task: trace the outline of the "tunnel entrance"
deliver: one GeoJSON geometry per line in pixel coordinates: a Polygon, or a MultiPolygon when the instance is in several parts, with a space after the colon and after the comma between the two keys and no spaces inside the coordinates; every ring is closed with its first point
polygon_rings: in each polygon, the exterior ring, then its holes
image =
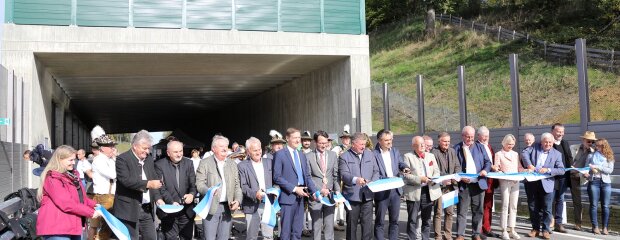
{"type": "MultiPolygon", "coordinates": [[[[350,75],[347,70],[348,56],[228,54],[156,54],[108,53],[34,53],[39,68],[44,70],[40,77],[41,85],[46,85],[45,81],[53,81],[68,98],[68,110],[87,126],[100,125],[110,133],[121,133],[134,132],[144,129],[151,131],[170,131],[178,129],[207,144],[214,133],[221,133],[237,141],[242,141],[251,135],[265,140],[269,129],[282,129],[289,126],[315,130],[333,127],[340,117],[343,122],[351,123],[350,105],[350,75]],[[348,113],[348,121],[343,113],[348,113]]],[[[59,127],[68,125],[58,123],[59,118],[55,117],[54,132],[63,132],[59,127]]]]}

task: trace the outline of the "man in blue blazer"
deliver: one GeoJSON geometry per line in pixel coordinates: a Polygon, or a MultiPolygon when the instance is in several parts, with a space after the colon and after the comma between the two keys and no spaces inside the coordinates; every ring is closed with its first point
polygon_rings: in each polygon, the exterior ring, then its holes
{"type": "Polygon", "coordinates": [[[475,129],[471,126],[465,126],[462,130],[462,142],[455,145],[454,148],[457,154],[457,157],[462,167],[462,172],[470,174],[478,174],[479,178],[472,180],[466,179],[462,179],[459,185],[459,192],[458,196],[459,200],[457,207],[458,211],[457,222],[457,240],[463,240],[467,222],[468,206],[471,206],[472,218],[472,240],[478,240],[482,239],[480,232],[483,214],[483,207],[484,191],[488,188],[486,176],[490,170],[491,162],[485,148],[481,143],[475,142],[475,129]]]}
{"type": "MultiPolygon", "coordinates": [[[[389,217],[388,235],[390,240],[396,240],[399,234],[398,221],[400,209],[400,197],[403,192],[402,188],[388,190],[374,193],[375,209],[375,225],[374,229],[375,239],[380,240],[384,240],[384,227],[383,225],[386,212],[389,212],[388,219],[389,217]]],[[[378,143],[373,151],[376,159],[379,172],[380,179],[400,176],[400,170],[409,171],[403,160],[399,150],[392,146],[393,134],[390,130],[381,129],[377,134],[378,143]]]]}
{"type": "Polygon", "coordinates": [[[273,229],[261,223],[261,216],[263,212],[265,192],[267,189],[272,188],[272,160],[260,157],[262,154],[261,143],[257,138],[252,137],[247,140],[245,145],[247,149],[249,160],[241,161],[238,165],[240,184],[243,195],[242,206],[243,211],[246,216],[247,233],[246,235],[248,240],[253,240],[258,239],[259,226],[264,239],[271,239],[273,235],[273,229]]]}
{"type": "Polygon", "coordinates": [[[367,186],[368,183],[379,179],[379,172],[374,154],[369,150],[365,148],[366,142],[365,134],[357,132],[352,136],[352,146],[339,157],[339,170],[343,184],[343,196],[350,202],[351,210],[347,209],[346,218],[347,225],[346,230],[346,239],[359,239],[356,237],[357,229],[357,225],[361,220],[362,232],[362,240],[369,240],[373,238],[372,229],[373,192],[367,186]]]}
{"type": "MultiPolygon", "coordinates": [[[[526,194],[531,198],[528,202],[528,206],[530,211],[530,220],[532,224],[532,229],[528,236],[535,237],[541,234],[544,239],[550,239],[550,225],[552,217],[552,203],[554,195],[555,178],[551,177],[531,182],[526,189],[530,193],[526,194]],[[541,227],[541,216],[542,218],[542,230],[541,227]]],[[[541,135],[541,142],[537,143],[523,151],[523,167],[527,169],[531,172],[537,172],[541,174],[547,174],[551,176],[563,175],[565,171],[561,153],[553,148],[554,141],[554,136],[548,132],[541,135]]]]}
{"type": "Polygon", "coordinates": [[[279,203],[281,206],[281,223],[280,238],[283,240],[296,239],[301,239],[304,217],[304,200],[318,190],[312,180],[305,155],[297,149],[301,141],[301,137],[300,130],[293,128],[288,128],[286,134],[287,146],[274,154],[273,179],[275,184],[279,185],[282,191],[279,198],[279,203]]]}

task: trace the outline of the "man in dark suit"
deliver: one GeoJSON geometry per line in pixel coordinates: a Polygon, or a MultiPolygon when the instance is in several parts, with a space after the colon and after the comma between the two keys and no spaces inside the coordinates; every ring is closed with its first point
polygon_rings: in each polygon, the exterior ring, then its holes
{"type": "MultiPolygon", "coordinates": [[[[564,194],[568,188],[572,188],[570,179],[571,172],[567,171],[566,173],[555,177],[556,183],[554,197],[553,209],[555,222],[554,227],[554,231],[565,233],[567,232],[562,223],[563,219],[562,217],[564,209],[564,194]]],[[[573,166],[573,155],[571,152],[568,142],[564,139],[563,140],[565,127],[560,123],[554,123],[551,128],[551,133],[554,137],[554,141],[553,148],[557,150],[561,153],[563,165],[569,167],[573,166]]],[[[575,188],[580,188],[580,186],[575,186],[575,188]]],[[[573,201],[577,199],[573,197],[573,201]]]]}
{"type": "MultiPolygon", "coordinates": [[[[328,135],[325,131],[319,130],[313,136],[316,145],[316,149],[306,154],[311,175],[315,185],[319,189],[321,196],[327,196],[331,193],[335,193],[340,192],[339,176],[338,171],[338,159],[336,153],[328,149],[328,135]]],[[[314,240],[321,240],[321,230],[324,230],[324,238],[327,240],[334,240],[334,216],[335,206],[328,206],[318,202],[310,202],[310,210],[314,240]]]]}
{"type": "Polygon", "coordinates": [[[139,239],[138,236],[142,235],[143,239],[156,239],[156,233],[153,218],[153,204],[156,200],[161,198],[158,189],[162,187],[162,183],[158,177],[154,166],[153,159],[149,157],[149,153],[152,143],[152,138],[146,130],[142,130],[135,134],[132,140],[130,150],[120,155],[116,158],[116,172],[117,176],[116,189],[116,193],[113,206],[113,213],[128,229],[132,239],[139,239]]]}
{"type": "MultiPolygon", "coordinates": [[[[447,132],[443,132],[438,135],[438,146],[430,152],[435,156],[439,168],[441,176],[453,174],[462,172],[461,166],[458,160],[457,155],[454,149],[450,147],[451,137],[447,132]]],[[[435,213],[434,218],[434,222],[435,240],[441,240],[443,235],[443,239],[452,239],[452,225],[454,213],[454,206],[451,206],[444,209],[442,206],[442,198],[440,197],[435,203],[434,209],[435,213]],[[445,214],[443,228],[443,233],[442,230],[442,226],[441,221],[443,212],[445,214]]],[[[447,180],[441,183],[441,190],[443,194],[456,190],[458,185],[457,180],[447,180]]]]}
{"type": "Polygon", "coordinates": [[[155,169],[158,175],[163,181],[164,186],[159,189],[161,198],[156,201],[158,205],[170,204],[175,205],[184,205],[184,209],[180,212],[167,214],[160,210],[157,210],[161,220],[161,229],[166,239],[177,239],[177,238],[190,240],[193,238],[194,212],[192,207],[193,199],[197,192],[195,182],[196,178],[193,169],[193,163],[188,159],[183,156],[183,145],[181,142],[172,140],[167,145],[167,158],[158,159],[155,164],[155,169]]]}
{"type": "MultiPolygon", "coordinates": [[[[532,229],[528,236],[535,237],[542,233],[543,239],[550,239],[550,225],[552,217],[552,204],[554,193],[555,181],[553,177],[531,182],[526,190],[531,192],[527,194],[533,198],[531,202],[528,202],[530,213],[530,220],[532,224],[532,229]],[[542,213],[542,230],[541,227],[541,211],[542,213]]],[[[535,171],[541,174],[548,174],[551,176],[556,176],[563,175],[565,172],[561,153],[553,148],[554,138],[552,134],[544,132],[541,136],[541,143],[535,143],[532,147],[528,148],[523,151],[523,159],[524,167],[531,172],[535,171]]]]}
{"type": "MultiPolygon", "coordinates": [[[[389,212],[388,217],[389,221],[388,234],[390,240],[397,240],[399,231],[398,228],[398,221],[400,209],[400,197],[403,192],[402,188],[388,190],[374,193],[375,209],[375,225],[374,229],[375,239],[380,240],[384,239],[384,224],[385,214],[389,212]]],[[[373,152],[376,158],[377,165],[379,170],[379,179],[387,178],[400,177],[400,170],[409,171],[403,160],[399,150],[392,146],[393,134],[390,130],[381,129],[377,134],[378,143],[373,152]]]]}
{"type": "Polygon", "coordinates": [[[304,217],[304,200],[317,190],[311,178],[305,155],[297,149],[301,141],[301,135],[299,130],[294,128],[288,128],[286,134],[287,146],[274,154],[273,178],[274,183],[280,186],[281,192],[279,199],[279,203],[281,206],[281,223],[282,221],[280,236],[282,240],[295,239],[301,239],[304,217]]]}
{"type": "Polygon", "coordinates": [[[462,129],[462,139],[463,141],[454,146],[455,151],[463,172],[469,174],[479,174],[479,178],[472,180],[464,178],[459,184],[459,192],[458,196],[459,200],[457,207],[458,211],[457,224],[457,240],[463,240],[467,222],[468,207],[471,206],[472,218],[472,240],[479,240],[485,237],[480,235],[483,213],[483,207],[484,191],[488,188],[486,176],[492,164],[483,145],[479,143],[475,142],[475,130],[472,126],[467,126],[462,129]]]}
{"type": "Polygon", "coordinates": [[[368,183],[379,179],[379,171],[374,154],[369,150],[365,148],[366,142],[366,136],[362,133],[358,132],[353,135],[350,149],[341,154],[339,160],[339,170],[343,184],[343,196],[350,202],[351,210],[347,209],[346,220],[347,224],[346,231],[346,239],[357,239],[357,225],[361,220],[362,240],[368,240],[373,238],[372,227],[373,193],[367,186],[368,183]]]}
{"type": "Polygon", "coordinates": [[[258,238],[259,228],[261,230],[263,238],[270,239],[273,237],[273,229],[261,223],[261,217],[263,212],[265,192],[267,189],[272,188],[273,183],[272,178],[272,160],[260,157],[262,154],[261,143],[257,138],[251,137],[246,142],[247,154],[250,159],[239,163],[238,166],[241,189],[243,194],[242,209],[246,217],[246,222],[247,230],[246,235],[248,240],[254,240],[258,238]]]}

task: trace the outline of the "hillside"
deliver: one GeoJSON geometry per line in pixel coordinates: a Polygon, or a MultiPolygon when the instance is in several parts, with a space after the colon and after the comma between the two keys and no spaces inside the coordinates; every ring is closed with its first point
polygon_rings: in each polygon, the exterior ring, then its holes
{"type": "MultiPolygon", "coordinates": [[[[549,124],[554,122],[579,123],[577,73],[574,65],[562,65],[542,60],[530,46],[522,43],[499,43],[485,36],[444,26],[439,27],[437,37],[433,40],[422,39],[423,22],[420,18],[407,22],[402,22],[386,26],[377,31],[370,33],[371,63],[371,78],[375,84],[373,88],[373,130],[381,129],[383,125],[382,105],[379,84],[385,82],[389,83],[391,94],[391,127],[398,133],[411,133],[417,131],[416,87],[415,78],[418,74],[423,74],[424,80],[427,130],[458,130],[457,66],[462,64],[465,68],[469,117],[472,124],[493,127],[511,127],[510,81],[509,76],[508,54],[513,53],[519,54],[521,88],[522,124],[527,125],[549,124]]],[[[596,69],[589,69],[592,120],[620,120],[620,97],[616,93],[620,91],[620,76],[596,69]]]]}

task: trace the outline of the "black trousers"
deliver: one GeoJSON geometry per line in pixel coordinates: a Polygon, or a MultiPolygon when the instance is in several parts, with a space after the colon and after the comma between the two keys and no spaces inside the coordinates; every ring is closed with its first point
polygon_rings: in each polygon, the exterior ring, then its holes
{"type": "Polygon", "coordinates": [[[356,235],[358,222],[361,222],[362,234],[362,240],[369,240],[373,239],[373,200],[361,202],[350,202],[351,210],[347,209],[346,216],[346,239],[358,239],[356,235]]]}
{"type": "Polygon", "coordinates": [[[161,229],[166,239],[170,239],[193,240],[193,232],[194,220],[195,219],[188,217],[185,209],[177,213],[169,214],[165,217],[161,219],[161,229]]]}
{"type": "Polygon", "coordinates": [[[119,219],[124,225],[128,228],[131,239],[135,239],[138,240],[141,234],[143,240],[153,240],[157,239],[156,235],[156,231],[153,218],[152,211],[152,207],[148,204],[143,204],[140,210],[139,215],[139,221],[135,222],[119,219]]]}
{"type": "Polygon", "coordinates": [[[433,207],[434,202],[430,200],[429,188],[426,186],[421,188],[420,201],[406,201],[408,214],[407,229],[408,237],[410,240],[414,240],[418,239],[417,233],[416,233],[418,225],[421,224],[422,225],[421,229],[422,239],[425,240],[429,239],[430,233],[431,218],[433,207]],[[417,221],[419,212],[421,212],[421,223],[417,221]]]}

